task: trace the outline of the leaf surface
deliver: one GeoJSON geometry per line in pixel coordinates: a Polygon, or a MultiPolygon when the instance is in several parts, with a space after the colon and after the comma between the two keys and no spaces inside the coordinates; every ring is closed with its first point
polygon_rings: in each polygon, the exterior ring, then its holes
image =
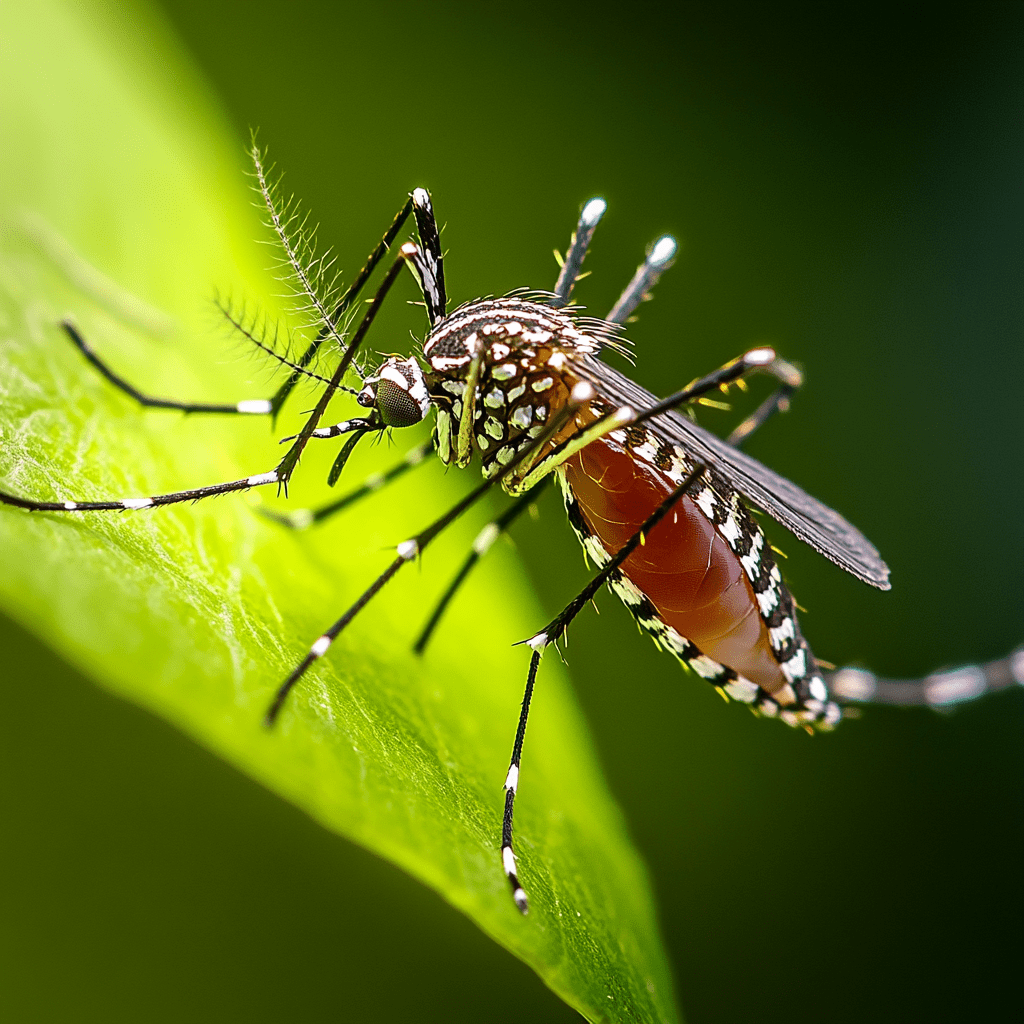
{"type": "MultiPolygon", "coordinates": [[[[315,532],[289,533],[256,515],[254,499],[235,496],[147,512],[66,516],[0,507],[0,604],[104,687],[157,713],[328,827],[389,859],[442,894],[591,1020],[677,1020],[646,873],[601,776],[590,739],[556,657],[542,666],[526,748],[516,820],[521,876],[531,895],[531,914],[522,919],[511,902],[498,857],[503,781],[527,668],[528,648],[509,648],[543,621],[511,549],[499,544],[482,564],[422,661],[410,654],[410,643],[487,513],[467,517],[418,567],[408,567],[296,689],[274,733],[258,724],[273,690],[316,638],[388,563],[394,545],[456,500],[473,481],[431,463],[315,532]]],[[[137,497],[266,472],[281,453],[263,418],[195,417],[141,410],[92,371],[56,326],[66,314],[118,371],[151,394],[215,401],[267,397],[273,387],[264,365],[245,360],[210,309],[214,287],[273,311],[279,286],[263,268],[273,261],[253,240],[264,236],[244,183],[244,154],[175,42],[142,10],[133,15],[42,1],[3,4],[0,22],[8,53],[0,69],[0,169],[4,223],[0,260],[0,486],[11,492],[57,500],[137,497]]],[[[426,436],[422,430],[354,456],[338,489],[392,462],[426,436]]],[[[305,456],[292,492],[293,507],[322,501],[333,448],[305,456]]],[[[299,392],[276,435],[290,433],[309,397],[299,392]]],[[[341,398],[331,408],[340,420],[353,406],[341,398]]],[[[266,865],[266,886],[288,885],[266,865]]]]}

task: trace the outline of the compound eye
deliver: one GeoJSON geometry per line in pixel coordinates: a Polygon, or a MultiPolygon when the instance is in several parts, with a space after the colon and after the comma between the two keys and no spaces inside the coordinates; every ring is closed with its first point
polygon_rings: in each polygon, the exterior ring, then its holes
{"type": "Polygon", "coordinates": [[[384,423],[392,427],[407,427],[419,422],[423,417],[419,406],[410,394],[408,389],[386,378],[382,378],[377,385],[376,397],[378,410],[384,423]]]}
{"type": "Polygon", "coordinates": [[[392,357],[382,365],[376,377],[367,382],[368,387],[375,385],[373,396],[375,405],[384,424],[391,427],[408,427],[423,420],[429,409],[429,399],[422,371],[414,359],[403,360],[392,357]]]}

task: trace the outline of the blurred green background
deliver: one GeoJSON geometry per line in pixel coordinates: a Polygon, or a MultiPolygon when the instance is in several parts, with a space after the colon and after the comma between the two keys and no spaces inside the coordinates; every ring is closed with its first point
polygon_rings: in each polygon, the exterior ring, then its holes
{"type": "MultiPolygon", "coordinates": [[[[878,595],[777,531],[807,634],[820,657],[900,676],[1005,653],[1024,636],[1022,609],[1021,281],[1024,19],[1021,5],[679,5],[669,10],[604,5],[218,4],[168,0],[161,12],[222,98],[237,135],[240,171],[252,126],[347,267],[359,265],[411,186],[429,186],[445,228],[449,290],[456,301],[521,286],[549,287],[580,201],[599,193],[610,203],[577,297],[603,314],[655,235],[672,230],[684,253],[633,330],[639,382],[663,394],[755,343],[769,342],[808,371],[792,411],[755,438],[750,451],[846,514],[875,541],[893,569],[894,591],[878,595]]],[[[638,634],[621,606],[607,596],[573,628],[567,660],[612,785],[652,871],[683,1010],[690,1022],[1000,1020],[1018,1001],[1024,824],[1024,699],[1017,691],[944,716],[922,711],[870,710],[829,737],[807,738],[727,706],[638,634]]],[[[15,626],[3,626],[1,1014],[11,1021],[447,1020],[552,1021],[575,1019],[528,971],[434,896],[386,864],[329,834],[148,715],[102,694],[15,626]]],[[[554,499],[516,532],[525,567],[552,613],[585,577],[579,550],[554,499]]],[[[725,428],[731,417],[706,410],[703,423],[725,428]]]]}

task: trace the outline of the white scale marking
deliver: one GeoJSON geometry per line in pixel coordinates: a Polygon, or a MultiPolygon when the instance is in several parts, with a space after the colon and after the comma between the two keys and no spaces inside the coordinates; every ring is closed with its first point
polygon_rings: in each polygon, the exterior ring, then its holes
{"type": "Polygon", "coordinates": [[[278,472],[275,470],[267,473],[255,475],[248,478],[246,484],[251,487],[278,482],[278,472]]]}
{"type": "Polygon", "coordinates": [[[504,786],[505,790],[517,791],[519,772],[518,765],[512,764],[509,769],[504,786]]]}
{"type": "Polygon", "coordinates": [[[682,655],[691,646],[688,640],[684,637],[673,627],[659,619],[659,624],[658,635],[661,641],[670,652],[676,655],[682,655]]]}
{"type": "Polygon", "coordinates": [[[1017,683],[1024,685],[1024,650],[1019,650],[1010,656],[1010,668],[1011,674],[1017,683]]]}
{"type": "Polygon", "coordinates": [[[598,539],[593,536],[588,536],[582,539],[583,546],[586,552],[599,568],[605,566],[612,558],[598,539]]]}
{"type": "Polygon", "coordinates": [[[399,556],[406,561],[410,561],[417,556],[419,549],[416,539],[410,539],[399,544],[396,549],[399,556]]]}
{"type": "Polygon", "coordinates": [[[656,268],[660,268],[667,264],[675,257],[678,247],[675,239],[670,236],[664,236],[658,239],[652,249],[647,261],[649,265],[656,268]]]}
{"type": "Polygon", "coordinates": [[[596,225],[605,212],[607,207],[606,202],[600,198],[594,198],[589,201],[584,208],[581,215],[581,221],[585,227],[592,228],[596,225]]]}
{"type": "Polygon", "coordinates": [[[714,679],[718,677],[722,674],[722,667],[704,654],[699,656],[700,657],[689,659],[688,664],[697,674],[706,679],[714,679]]]}
{"type": "Polygon", "coordinates": [[[549,389],[554,384],[554,380],[552,377],[548,376],[533,382],[531,385],[532,391],[539,393],[549,389]]]}
{"type": "Polygon", "coordinates": [[[780,668],[788,681],[791,682],[801,679],[806,675],[806,662],[805,651],[801,648],[787,661],[780,664],[780,668]]]}
{"type": "Polygon", "coordinates": [[[779,627],[769,627],[769,634],[770,642],[774,650],[780,650],[786,645],[787,641],[795,638],[795,625],[793,619],[787,616],[783,621],[779,627]]]}
{"type": "Polygon", "coordinates": [[[516,874],[516,859],[511,847],[505,846],[502,850],[502,859],[503,865],[506,875],[513,876],[516,874]]]}
{"type": "Polygon", "coordinates": [[[332,641],[330,637],[323,635],[316,640],[311,647],[310,652],[314,657],[319,658],[323,656],[331,645],[332,641]]]}
{"type": "Polygon", "coordinates": [[[238,402],[236,408],[238,413],[247,414],[269,414],[272,409],[272,404],[270,400],[261,399],[259,400],[245,400],[238,402]]]}
{"type": "Polygon", "coordinates": [[[483,399],[484,404],[487,408],[496,409],[501,408],[505,403],[505,395],[499,388],[495,387],[483,399]]]}
{"type": "Polygon", "coordinates": [[[119,503],[126,509],[131,509],[135,510],[147,508],[154,504],[153,498],[142,498],[124,499],[119,503]]]}
{"type": "Polygon", "coordinates": [[[642,602],[644,596],[640,590],[627,578],[624,576],[619,579],[610,581],[612,589],[628,608],[638,605],[642,602]]]}
{"type": "Polygon", "coordinates": [[[491,372],[491,377],[495,380],[508,380],[515,376],[518,371],[517,366],[513,363],[506,363],[494,368],[491,372]]]}
{"type": "Polygon", "coordinates": [[[695,500],[698,506],[709,520],[713,519],[715,509],[717,505],[717,499],[715,493],[708,488],[703,488],[695,500]]]}
{"type": "Polygon", "coordinates": [[[511,417],[511,422],[522,429],[527,429],[530,425],[532,421],[533,413],[532,407],[527,405],[517,408],[513,413],[511,417]]]}
{"type": "Polygon", "coordinates": [[[755,595],[758,603],[762,618],[767,618],[779,603],[779,594],[773,585],[765,591],[755,595]]]}
{"type": "Polygon", "coordinates": [[[78,508],[78,503],[71,501],[66,501],[63,506],[65,510],[71,511],[78,508]]]}
{"type": "Polygon", "coordinates": [[[480,532],[474,541],[472,547],[473,551],[478,555],[482,556],[486,553],[500,534],[500,529],[497,524],[492,522],[486,525],[480,532]]]}
{"type": "Polygon", "coordinates": [[[732,698],[744,703],[752,703],[756,699],[758,688],[756,684],[740,676],[738,679],[731,681],[724,686],[726,693],[732,698]]]}
{"type": "Polygon", "coordinates": [[[844,668],[835,673],[832,679],[832,688],[835,695],[845,700],[864,701],[870,700],[875,694],[877,687],[877,677],[870,671],[852,668],[844,668]]]}
{"type": "Polygon", "coordinates": [[[525,341],[531,342],[537,344],[543,344],[549,341],[554,334],[550,331],[540,329],[532,331],[523,331],[522,336],[525,341]]]}
{"type": "Polygon", "coordinates": [[[721,533],[729,543],[732,548],[740,536],[740,529],[734,513],[732,513],[726,521],[718,528],[721,533]]]}
{"type": "Polygon", "coordinates": [[[816,676],[809,681],[809,692],[814,699],[821,702],[826,702],[828,699],[828,692],[823,680],[820,677],[816,676]]]}
{"type": "Polygon", "coordinates": [[[983,693],[986,687],[986,679],[984,671],[977,665],[930,675],[924,681],[925,698],[930,705],[939,706],[976,697],[983,693]]]}
{"type": "Polygon", "coordinates": [[[763,547],[764,541],[763,535],[759,532],[753,536],[751,549],[748,553],[740,558],[741,563],[749,579],[753,582],[759,574],[760,558],[760,551],[763,547]]]}

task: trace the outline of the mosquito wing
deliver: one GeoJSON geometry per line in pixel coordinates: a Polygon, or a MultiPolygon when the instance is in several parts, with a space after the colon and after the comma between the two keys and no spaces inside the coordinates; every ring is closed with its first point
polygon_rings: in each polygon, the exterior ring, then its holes
{"type": "MultiPolygon", "coordinates": [[[[843,517],[761,463],[674,411],[669,411],[648,422],[652,430],[669,441],[678,445],[723,475],[736,490],[752,504],[770,515],[801,540],[854,576],[881,590],[890,590],[888,567],[868,539],[843,517]]],[[[641,411],[659,400],[610,366],[590,357],[577,358],[573,361],[605,399],[641,411]]]]}

